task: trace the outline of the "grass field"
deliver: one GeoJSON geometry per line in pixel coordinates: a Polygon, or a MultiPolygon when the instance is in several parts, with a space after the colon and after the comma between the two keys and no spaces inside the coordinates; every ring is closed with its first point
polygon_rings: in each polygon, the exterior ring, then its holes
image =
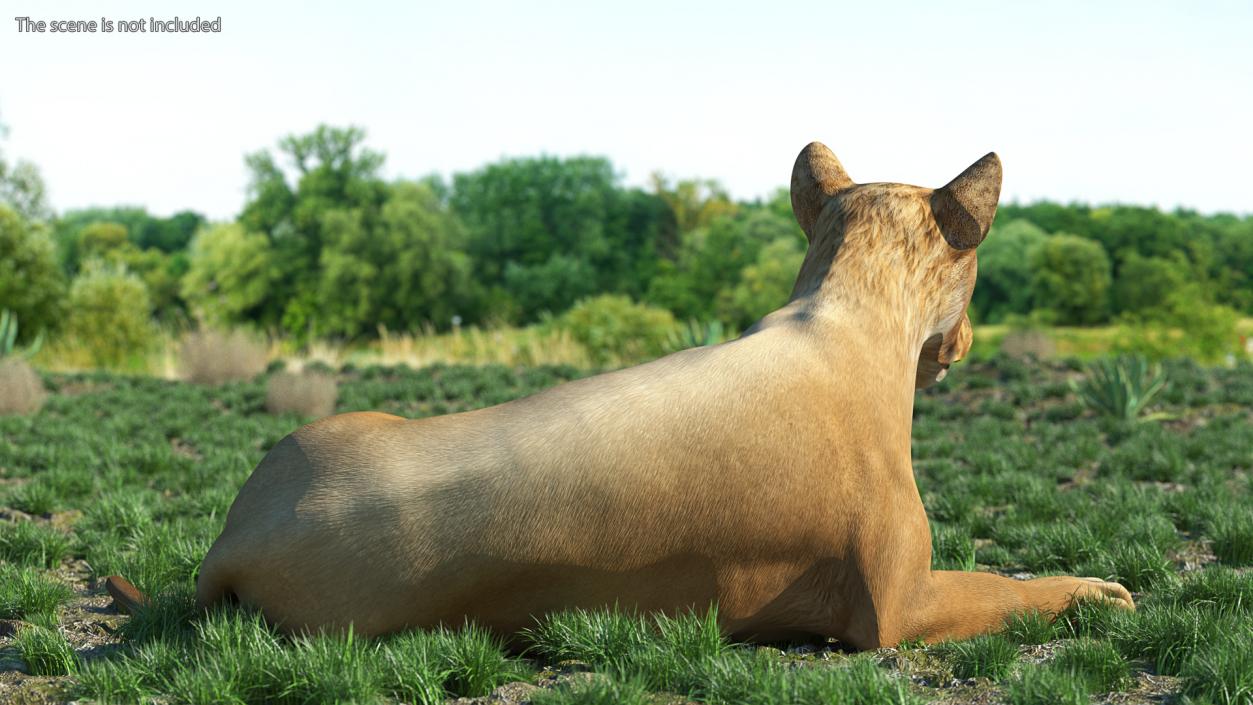
{"type": "MultiPolygon", "coordinates": [[[[38,416],[0,418],[0,702],[146,702],[195,703],[432,702],[497,693],[495,702],[578,703],[850,703],[959,702],[1062,703],[1253,702],[1253,400],[1253,367],[1205,370],[1185,361],[1168,365],[1169,383],[1158,398],[1159,420],[1132,424],[1093,417],[1072,394],[1067,381],[1082,375],[1082,365],[1000,359],[956,367],[944,384],[917,397],[913,448],[918,481],[933,524],[936,567],[993,571],[1016,576],[1066,573],[1116,578],[1134,592],[1140,609],[1132,614],[1089,604],[1053,623],[1032,614],[1011,622],[1002,633],[965,642],[854,653],[826,643],[755,646],[727,643],[704,612],[668,620],[617,612],[562,614],[535,623],[523,654],[506,654],[494,638],[472,627],[380,639],[279,637],[248,613],[231,609],[198,616],[191,607],[194,575],[238,488],[268,448],[306,419],[265,413],[265,380],[208,388],[151,378],[95,374],[48,375],[51,397],[38,416]],[[156,599],[151,608],[130,619],[115,613],[97,580],[112,573],[124,574],[156,599]]],[[[496,404],[583,374],[571,367],[435,367],[421,369],[372,367],[341,372],[338,411],[377,409],[414,418],[496,404]]]]}

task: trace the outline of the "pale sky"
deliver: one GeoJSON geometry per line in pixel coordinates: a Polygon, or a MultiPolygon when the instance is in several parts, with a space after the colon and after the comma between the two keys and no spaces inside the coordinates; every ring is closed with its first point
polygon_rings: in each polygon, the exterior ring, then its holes
{"type": "Polygon", "coordinates": [[[1206,211],[1253,212],[1253,2],[940,2],[473,2],[153,2],[0,0],[0,120],[11,128],[3,153],[38,163],[57,211],[94,205],[139,204],[162,216],[188,207],[220,220],[237,215],[245,199],[244,155],[321,123],[363,126],[370,147],[385,152],[387,177],[466,171],[506,156],[595,154],[609,156],[628,184],[642,185],[655,169],[674,177],[715,177],[738,198],[760,197],[787,183],[795,153],[815,138],[833,148],[855,180],[941,185],[987,151],[998,151],[1005,165],[1004,200],[1055,199],[1183,206],[1206,211]],[[221,34],[20,34],[15,20],[189,18],[222,18],[221,34]]]}

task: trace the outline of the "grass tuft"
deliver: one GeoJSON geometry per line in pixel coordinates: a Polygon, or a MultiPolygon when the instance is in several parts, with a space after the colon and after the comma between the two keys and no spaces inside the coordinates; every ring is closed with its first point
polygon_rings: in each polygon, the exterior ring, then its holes
{"type": "Polygon", "coordinates": [[[1246,705],[1253,701],[1253,632],[1246,631],[1227,637],[1198,650],[1182,669],[1180,674],[1184,680],[1184,693],[1199,701],[1227,705],[1246,705]]]}
{"type": "Polygon", "coordinates": [[[1227,513],[1221,513],[1214,517],[1207,529],[1212,541],[1212,550],[1222,563],[1233,566],[1246,566],[1253,565],[1253,509],[1242,507],[1227,513]]]}
{"type": "Polygon", "coordinates": [[[50,568],[57,566],[70,552],[71,540],[66,534],[54,528],[32,521],[19,521],[17,522],[0,522],[0,559],[17,565],[50,568]]]}
{"type": "Polygon", "coordinates": [[[1071,677],[1081,679],[1089,691],[1099,693],[1121,690],[1130,685],[1132,681],[1129,665],[1114,647],[1106,642],[1082,638],[1067,643],[1056,655],[1050,664],[1050,668],[1071,677]]]}
{"type": "Polygon", "coordinates": [[[58,608],[73,596],[73,591],[62,582],[45,576],[39,572],[28,567],[21,567],[10,565],[0,565],[0,619],[28,619],[34,615],[55,615],[58,608]]]}
{"type": "Polygon", "coordinates": [[[78,658],[74,650],[65,637],[57,629],[28,624],[19,629],[14,642],[16,649],[32,675],[45,676],[69,675],[78,669],[78,658]]]}
{"type": "Polygon", "coordinates": [[[1054,619],[1048,614],[1033,610],[1028,612],[1011,615],[1006,619],[1002,634],[1014,644],[1025,645],[1037,645],[1047,643],[1058,637],[1058,627],[1054,619]]]}
{"type": "Polygon", "coordinates": [[[949,662],[955,676],[959,678],[985,677],[998,680],[1006,676],[1018,659],[1018,649],[1003,635],[981,635],[965,641],[946,642],[938,646],[939,653],[949,662]]]}
{"type": "Polygon", "coordinates": [[[1006,702],[1012,705],[1086,705],[1089,701],[1089,695],[1082,680],[1075,679],[1055,670],[1038,666],[1027,666],[1006,683],[1005,690],[1006,702]]]}
{"type": "Polygon", "coordinates": [[[648,705],[654,701],[645,684],[638,680],[630,679],[621,680],[598,674],[570,683],[564,683],[556,688],[537,692],[530,702],[536,705],[648,705]]]}

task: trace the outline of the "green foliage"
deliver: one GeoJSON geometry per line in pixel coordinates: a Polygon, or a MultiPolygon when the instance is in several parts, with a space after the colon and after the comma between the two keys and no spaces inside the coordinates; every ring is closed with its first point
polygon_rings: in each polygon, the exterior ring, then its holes
{"type": "Polygon", "coordinates": [[[1091,324],[1105,320],[1108,314],[1108,298],[1112,280],[1110,259],[1099,243],[1071,234],[1055,234],[1033,248],[1028,254],[1032,275],[1031,283],[1032,299],[1036,308],[1053,312],[1056,322],[1062,324],[1091,324]]]}
{"type": "Polygon", "coordinates": [[[0,313],[0,359],[7,357],[16,357],[29,358],[36,354],[42,346],[43,340],[43,330],[38,334],[31,343],[23,348],[19,348],[16,343],[20,329],[17,316],[7,309],[2,309],[0,313]]]}
{"type": "Polygon", "coordinates": [[[198,316],[213,324],[241,324],[258,317],[271,297],[277,274],[274,251],[265,236],[246,232],[239,224],[214,225],[200,232],[191,243],[189,270],[182,279],[181,293],[198,316]]]}
{"type": "Polygon", "coordinates": [[[655,278],[650,283],[645,301],[668,309],[680,317],[704,320],[720,317],[719,305],[749,324],[756,320],[755,315],[772,300],[774,308],[785,304],[800,265],[796,252],[803,249],[805,238],[794,220],[763,209],[746,209],[736,215],[717,218],[707,226],[683,235],[675,259],[661,261],[655,278]],[[788,282],[782,266],[774,262],[779,257],[795,265],[788,282]],[[745,269],[753,266],[751,281],[743,282],[745,269]],[[773,244],[767,259],[759,260],[764,249],[773,244]],[[789,240],[798,244],[794,249],[781,243],[789,240]],[[734,292],[744,282],[739,294],[734,292]],[[723,298],[722,291],[731,291],[723,298]]]}
{"type": "Polygon", "coordinates": [[[628,297],[620,295],[603,295],[581,301],[551,324],[568,332],[575,340],[586,347],[596,364],[605,364],[616,358],[639,359],[658,356],[665,353],[667,342],[676,329],[675,317],[667,311],[632,302],[628,297]]]}
{"type": "Polygon", "coordinates": [[[1122,317],[1119,341],[1115,348],[1121,351],[1138,353],[1155,359],[1190,357],[1203,362],[1221,362],[1229,355],[1241,354],[1240,337],[1237,332],[1238,312],[1226,306],[1214,303],[1201,285],[1191,282],[1166,291],[1161,305],[1122,317]]]}
{"type": "MultiPolygon", "coordinates": [[[[536,319],[543,311],[558,314],[574,301],[603,291],[639,296],[654,267],[658,237],[669,209],[658,196],[620,187],[611,164],[603,158],[584,157],[567,158],[543,157],[505,160],[455,177],[450,204],[467,229],[467,249],[474,262],[476,278],[488,288],[499,287],[525,322],[536,319]]],[[[498,308],[496,315],[508,314],[498,308]]]]}
{"type": "Polygon", "coordinates": [[[1101,360],[1090,366],[1088,375],[1081,382],[1073,384],[1074,391],[1088,407],[1105,416],[1126,421],[1136,420],[1164,385],[1166,380],[1159,364],[1149,364],[1143,357],[1132,356],[1101,360]]]}
{"type": "Polygon", "coordinates": [[[729,330],[718,320],[709,321],[704,323],[694,320],[689,320],[678,327],[668,338],[666,344],[666,350],[670,352],[697,347],[701,347],[719,344],[735,338],[733,331],[729,330]]]}
{"type": "Polygon", "coordinates": [[[439,328],[447,327],[455,315],[469,319],[478,311],[475,291],[470,278],[470,258],[459,248],[464,236],[461,227],[427,185],[400,182],[388,187],[387,199],[372,224],[363,209],[326,211],[321,226],[325,243],[319,257],[321,272],[318,287],[318,330],[324,334],[354,337],[373,331],[380,325],[395,331],[416,328],[424,322],[439,328]]]}
{"type": "Polygon", "coordinates": [[[1113,297],[1115,309],[1125,313],[1133,313],[1159,308],[1165,303],[1168,294],[1183,287],[1190,278],[1187,261],[1178,251],[1173,258],[1143,256],[1132,250],[1120,261],[1117,278],[1114,282],[1113,297]]]}
{"type": "Polygon", "coordinates": [[[55,329],[64,307],[65,280],[57,264],[54,247],[43,226],[29,224],[11,209],[0,204],[0,303],[22,322],[25,332],[19,340],[26,343],[39,331],[55,329]]]}
{"type": "MultiPolygon", "coordinates": [[[[36,166],[24,160],[9,163],[0,151],[0,209],[8,209],[17,214],[23,219],[30,222],[42,222],[51,217],[52,211],[47,202],[45,184],[36,166]]],[[[7,136],[7,127],[0,123],[0,137],[7,136]]]]}
{"type": "Polygon", "coordinates": [[[99,366],[116,367],[125,365],[130,358],[145,351],[155,341],[155,330],[151,320],[152,309],[148,290],[139,278],[125,269],[94,260],[87,263],[71,285],[68,302],[70,311],[65,327],[67,335],[87,349],[94,363],[99,366]]]}
{"type": "Polygon", "coordinates": [[[996,324],[1012,314],[1027,315],[1032,309],[1032,288],[1030,284],[1033,272],[1031,263],[1034,250],[1048,239],[1047,233],[1026,220],[1006,221],[1003,215],[993,227],[985,240],[978,248],[978,277],[971,301],[980,321],[996,324]]]}
{"type": "Polygon", "coordinates": [[[762,248],[755,262],[747,266],[741,271],[739,281],[732,287],[722,289],[719,299],[718,308],[720,319],[740,329],[747,328],[767,314],[785,305],[788,301],[805,255],[804,241],[794,237],[784,237],[771,242],[762,248]]]}

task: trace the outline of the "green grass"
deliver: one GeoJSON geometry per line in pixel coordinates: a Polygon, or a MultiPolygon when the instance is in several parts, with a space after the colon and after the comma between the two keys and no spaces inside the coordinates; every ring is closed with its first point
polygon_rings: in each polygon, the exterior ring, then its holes
{"type": "Polygon", "coordinates": [[[18,629],[15,641],[16,649],[32,675],[56,676],[74,673],[78,668],[78,659],[74,650],[65,637],[54,628],[29,624],[18,629]]]}
{"type": "Polygon", "coordinates": [[[1114,646],[1106,642],[1084,639],[1077,639],[1066,644],[1054,657],[1050,665],[1052,669],[1060,673],[1082,681],[1089,692],[1103,693],[1122,689],[1131,684],[1130,666],[1114,646]]]}
{"type": "Polygon", "coordinates": [[[1012,705],[1085,705],[1091,701],[1083,680],[1069,677],[1063,672],[1037,666],[1031,666],[1023,669],[1014,677],[1008,680],[1005,685],[1006,702],[1012,705]]]}
{"type": "Polygon", "coordinates": [[[955,676],[959,678],[972,678],[983,677],[997,679],[1005,677],[1018,660],[1018,651],[1015,645],[1002,634],[980,636],[966,640],[942,644],[939,648],[940,654],[947,659],[955,676]]]}
{"type": "MultiPolygon", "coordinates": [[[[401,634],[374,640],[329,635],[297,639],[277,635],[253,613],[224,609],[203,617],[194,610],[194,575],[239,487],[268,448],[293,429],[296,419],[266,415],[264,379],[212,388],[109,374],[51,375],[44,380],[53,393],[38,417],[0,417],[0,505],[35,515],[32,520],[0,521],[0,618],[26,621],[11,646],[47,672],[70,672],[68,697],[105,702],[163,701],[192,703],[441,702],[450,697],[479,696],[510,680],[534,681],[560,664],[577,661],[597,674],[539,696],[551,703],[648,702],[655,697],[715,703],[882,703],[923,701],[991,688],[1010,703],[1095,701],[1148,672],[1178,677],[1176,696],[1217,703],[1249,701],[1253,621],[1253,446],[1253,367],[1206,369],[1183,361],[1165,364],[1168,381],[1153,403],[1173,420],[1117,423],[1087,412],[1066,383],[1083,364],[1030,364],[1000,358],[954,369],[947,380],[916,398],[913,454],[919,489],[932,519],[933,565],[943,569],[1090,575],[1120,580],[1136,593],[1136,613],[1084,604],[1053,622],[1041,615],[1016,615],[999,634],[957,644],[911,645],[898,656],[919,665],[926,679],[904,678],[894,657],[826,650],[805,656],[728,642],[707,611],[660,619],[622,609],[564,612],[537,621],[522,638],[523,653],[507,651],[495,637],[473,627],[401,634]],[[53,571],[70,559],[84,559],[96,578],[122,573],[153,597],[152,605],[120,624],[121,649],[107,655],[67,650],[70,591],[53,571]],[[1183,571],[1185,558],[1209,552],[1217,560],[1183,571]],[[936,687],[954,677],[988,679],[951,689],[936,687]],[[1042,664],[1019,656],[1048,643],[1042,664]]],[[[511,399],[583,374],[571,367],[520,368],[438,366],[418,371],[377,366],[342,373],[338,411],[377,410],[413,417],[468,410],[511,399]]]]}
{"type": "Polygon", "coordinates": [[[49,577],[32,568],[9,565],[0,565],[0,619],[24,619],[28,621],[38,615],[54,616],[58,608],[73,596],[73,591],[66,585],[58,580],[49,577]]]}

